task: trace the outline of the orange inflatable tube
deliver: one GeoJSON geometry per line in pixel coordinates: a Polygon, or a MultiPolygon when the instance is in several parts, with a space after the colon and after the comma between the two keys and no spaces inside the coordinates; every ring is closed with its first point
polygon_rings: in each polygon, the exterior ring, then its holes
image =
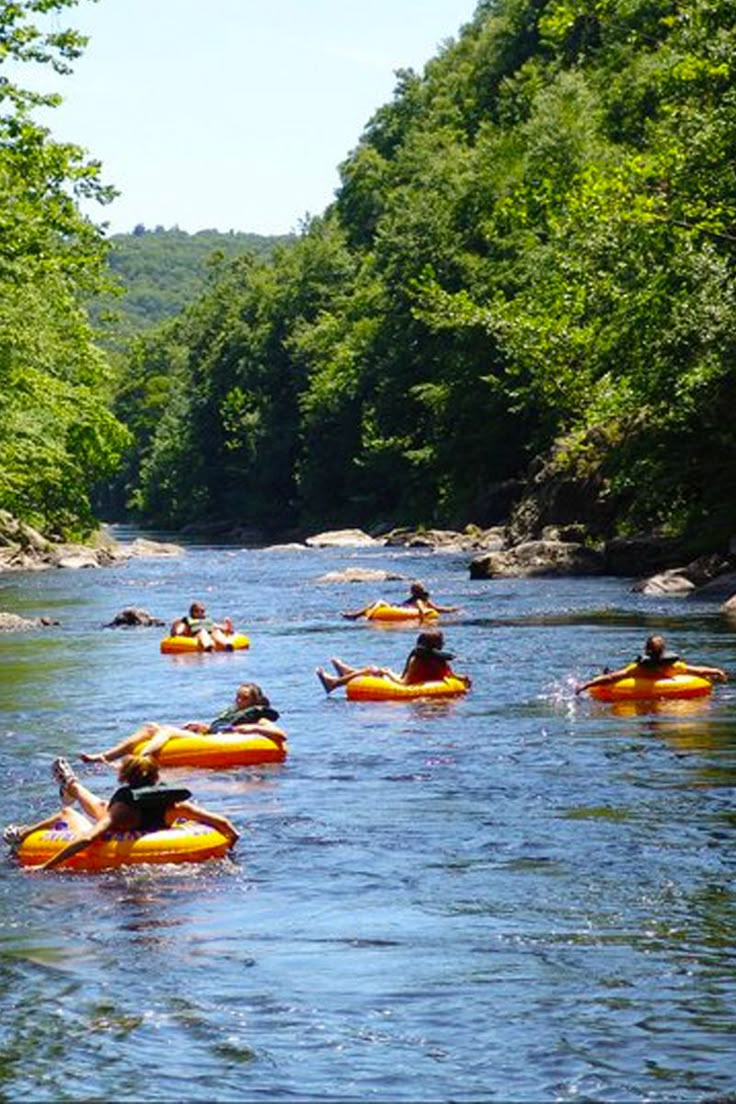
{"type": "Polygon", "coordinates": [[[654,669],[645,667],[635,663],[629,665],[622,676],[614,682],[588,688],[590,695],[597,700],[607,702],[630,701],[642,701],[660,698],[687,699],[702,697],[711,693],[713,684],[707,679],[687,673],[686,665],[681,662],[676,662],[667,666],[654,669]]]}
{"type": "MultiPolygon", "coordinates": [[[[209,733],[195,733],[185,736],[172,736],[156,755],[157,760],[163,767],[178,767],[191,766],[207,768],[221,768],[281,762],[285,760],[287,753],[285,744],[262,735],[247,735],[234,732],[209,733]]],[[[134,750],[139,754],[145,744],[145,739],[134,750]]]]}
{"type": "Polygon", "coordinates": [[[389,621],[424,621],[432,621],[438,618],[437,611],[429,610],[423,613],[417,608],[412,606],[395,606],[388,603],[378,602],[366,615],[366,620],[389,621]]]}
{"type": "MultiPolygon", "coordinates": [[[[161,653],[168,654],[179,654],[203,652],[196,638],[189,636],[168,636],[161,641],[160,648],[161,653]]],[[[215,642],[215,651],[224,651],[246,649],[250,647],[250,642],[248,637],[241,633],[233,633],[228,636],[226,644],[215,642]]]]}
{"type": "MultiPolygon", "coordinates": [[[[223,835],[211,827],[192,821],[180,820],[170,827],[159,831],[147,832],[109,833],[61,864],[58,869],[70,869],[96,871],[132,864],[155,864],[196,862],[223,857],[228,849],[228,842],[223,835]]],[[[76,838],[61,816],[56,827],[34,832],[23,841],[16,854],[21,865],[30,867],[38,866],[56,854],[76,838]]]]}
{"type": "Polygon", "coordinates": [[[378,676],[359,676],[346,683],[346,693],[349,700],[408,700],[426,697],[448,697],[459,696],[467,692],[469,686],[462,680],[453,676],[440,680],[406,685],[398,683],[390,679],[378,676]]]}

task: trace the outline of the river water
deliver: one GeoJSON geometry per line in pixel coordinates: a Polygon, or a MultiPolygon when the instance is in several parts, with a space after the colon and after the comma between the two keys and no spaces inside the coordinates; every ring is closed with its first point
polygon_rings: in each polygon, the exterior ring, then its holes
{"type": "MultiPolygon", "coordinates": [[[[229,815],[243,832],[233,859],[184,867],[134,868],[101,874],[31,873],[0,861],[0,961],[4,1010],[0,1025],[0,1100],[697,1101],[736,1090],[734,1059],[736,684],[717,687],[711,699],[658,711],[606,706],[573,697],[574,682],[629,659],[655,630],[689,660],[736,669],[732,631],[713,603],[636,596],[625,579],[470,581],[465,556],[403,550],[266,550],[192,545],[180,559],[137,559],[110,569],[1,576],[0,609],[59,618],[60,627],[0,638],[0,776],[3,822],[34,820],[56,808],[51,758],[104,747],[146,719],[208,719],[231,702],[237,682],[255,679],[269,694],[291,739],[286,764],[255,769],[173,772],[201,803],[229,815]],[[383,567],[425,582],[438,602],[463,606],[443,627],[457,668],[474,677],[470,695],[451,703],[353,703],[323,694],[313,669],[333,656],[400,667],[416,633],[344,621],[336,613],[378,596],[404,597],[405,584],[322,584],[320,575],[349,566],[383,567]],[[249,652],[183,657],[159,655],[160,629],[110,630],[102,627],[123,606],[138,605],[169,621],[197,597],[218,617],[228,613],[253,642],[249,652]]],[[[115,788],[110,770],[74,765],[101,795],[115,788]]]]}

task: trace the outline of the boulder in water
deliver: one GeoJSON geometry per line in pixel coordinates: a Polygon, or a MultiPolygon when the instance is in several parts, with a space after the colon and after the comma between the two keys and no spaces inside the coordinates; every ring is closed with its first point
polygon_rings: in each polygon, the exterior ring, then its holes
{"type": "Polygon", "coordinates": [[[162,620],[153,616],[144,609],[129,607],[118,612],[112,620],[104,627],[138,627],[161,626],[167,623],[162,620]]]}

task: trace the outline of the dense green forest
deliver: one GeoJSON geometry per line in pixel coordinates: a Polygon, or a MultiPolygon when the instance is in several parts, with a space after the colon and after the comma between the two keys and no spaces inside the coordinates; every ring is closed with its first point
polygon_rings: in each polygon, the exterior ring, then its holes
{"type": "MultiPolygon", "coordinates": [[[[277,528],[298,524],[492,521],[493,489],[530,474],[575,481],[586,490],[594,530],[625,532],[654,527],[715,543],[736,526],[736,438],[730,422],[736,379],[736,286],[733,279],[736,238],[736,7],[731,0],[481,0],[456,40],[448,40],[421,73],[400,71],[392,101],[378,108],[343,165],[337,199],[292,243],[214,263],[204,292],[185,311],[135,338],[117,376],[111,416],[94,409],[117,448],[124,424],[131,439],[113,494],[142,518],[169,525],[222,518],[277,528]]],[[[54,240],[64,270],[65,314],[9,335],[17,370],[10,392],[17,419],[34,401],[23,377],[40,364],[31,344],[47,334],[50,375],[60,376],[53,346],[69,336],[71,309],[97,277],[98,247],[92,230],[65,208],[68,229],[44,218],[44,243],[54,240]]],[[[27,293],[37,295],[35,248],[11,257],[0,249],[3,270],[15,263],[27,293]]],[[[102,361],[77,328],[74,386],[86,379],[81,364],[102,373],[102,361]]],[[[12,164],[22,144],[6,120],[0,163],[4,191],[12,164]]],[[[102,187],[69,153],[63,174],[92,188],[102,187]]],[[[102,475],[115,450],[107,439],[85,476],[102,475]]],[[[34,10],[43,0],[0,8],[34,10]]],[[[12,102],[27,126],[25,103],[12,102]]],[[[5,479],[0,505],[13,493],[5,479]]]]}
{"type": "Polygon", "coordinates": [[[115,344],[179,313],[203,293],[218,265],[247,251],[257,256],[268,257],[276,245],[288,242],[292,236],[266,236],[250,233],[209,229],[190,234],[176,227],[148,229],[141,223],[129,234],[113,234],[110,238],[109,266],[119,286],[118,294],[101,295],[93,304],[92,319],[115,344]]]}
{"type": "Polygon", "coordinates": [[[456,41],[448,41],[421,74],[401,72],[393,100],[377,110],[342,169],[337,201],[269,262],[250,257],[224,266],[212,288],[180,318],[136,343],[116,408],[138,441],[129,472],[131,501],[146,516],[174,525],[194,518],[231,517],[264,523],[412,521],[461,523],[481,518],[490,488],[526,472],[533,459],[546,456],[546,470],[582,480],[600,505],[599,524],[624,532],[655,525],[669,532],[725,533],[733,528],[736,440],[729,415],[734,398],[736,195],[736,4],[725,0],[483,0],[456,41]]]}
{"type": "Polygon", "coordinates": [[[27,67],[45,66],[63,74],[79,55],[85,41],[72,30],[41,31],[33,19],[64,7],[64,0],[4,0],[0,5],[0,64],[10,72],[0,72],[0,433],[3,444],[0,471],[0,507],[51,534],[80,537],[95,525],[91,502],[93,487],[116,469],[123,446],[128,443],[128,431],[111,415],[112,381],[105,359],[97,346],[84,303],[103,290],[107,278],[106,253],[101,232],[79,214],[76,200],[84,196],[105,204],[113,195],[101,181],[99,164],[87,159],[80,148],[52,141],[48,131],[33,121],[34,109],[58,103],[57,97],[29,91],[13,78],[27,67]]]}

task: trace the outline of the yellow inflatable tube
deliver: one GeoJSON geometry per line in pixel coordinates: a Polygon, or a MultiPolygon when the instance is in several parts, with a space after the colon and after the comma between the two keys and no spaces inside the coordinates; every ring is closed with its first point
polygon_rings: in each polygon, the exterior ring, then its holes
{"type": "Polygon", "coordinates": [[[668,666],[656,669],[649,668],[633,663],[628,666],[621,678],[612,683],[591,687],[588,692],[597,700],[607,702],[630,701],[641,701],[661,698],[684,699],[702,697],[711,693],[712,685],[709,680],[698,676],[687,674],[686,665],[681,662],[676,662],[668,666]]]}
{"type": "Polygon", "coordinates": [[[423,613],[417,608],[412,606],[395,606],[388,603],[380,602],[366,613],[366,620],[393,621],[432,621],[438,618],[437,611],[429,610],[423,613]]]}
{"type": "MultiPolygon", "coordinates": [[[[161,653],[168,654],[181,654],[202,652],[197,639],[189,636],[168,636],[161,641],[160,648],[161,653]]],[[[250,647],[250,642],[248,637],[240,633],[233,633],[228,636],[226,644],[215,642],[215,651],[224,651],[246,649],[250,647]]]]}
{"type": "MultiPolygon", "coordinates": [[[[168,828],[151,832],[110,833],[68,859],[58,868],[97,871],[132,864],[158,864],[196,862],[223,857],[228,849],[228,840],[211,827],[191,821],[181,820],[168,828]]],[[[35,832],[26,838],[17,850],[17,857],[21,865],[31,867],[40,865],[76,838],[61,816],[56,827],[35,832]]]]}
{"type": "MultiPolygon", "coordinates": [[[[246,735],[235,732],[223,732],[214,734],[194,734],[171,738],[156,755],[157,760],[163,767],[178,767],[191,766],[209,768],[217,768],[256,765],[284,761],[288,752],[284,743],[259,735],[246,735]]],[[[145,745],[145,739],[134,750],[138,755],[145,745]]]]}
{"type": "Polygon", "coordinates": [[[359,676],[346,683],[346,695],[351,700],[408,700],[426,697],[449,697],[462,695],[467,692],[469,686],[462,680],[455,677],[449,677],[442,680],[413,684],[401,684],[387,678],[376,676],[359,676]]]}

